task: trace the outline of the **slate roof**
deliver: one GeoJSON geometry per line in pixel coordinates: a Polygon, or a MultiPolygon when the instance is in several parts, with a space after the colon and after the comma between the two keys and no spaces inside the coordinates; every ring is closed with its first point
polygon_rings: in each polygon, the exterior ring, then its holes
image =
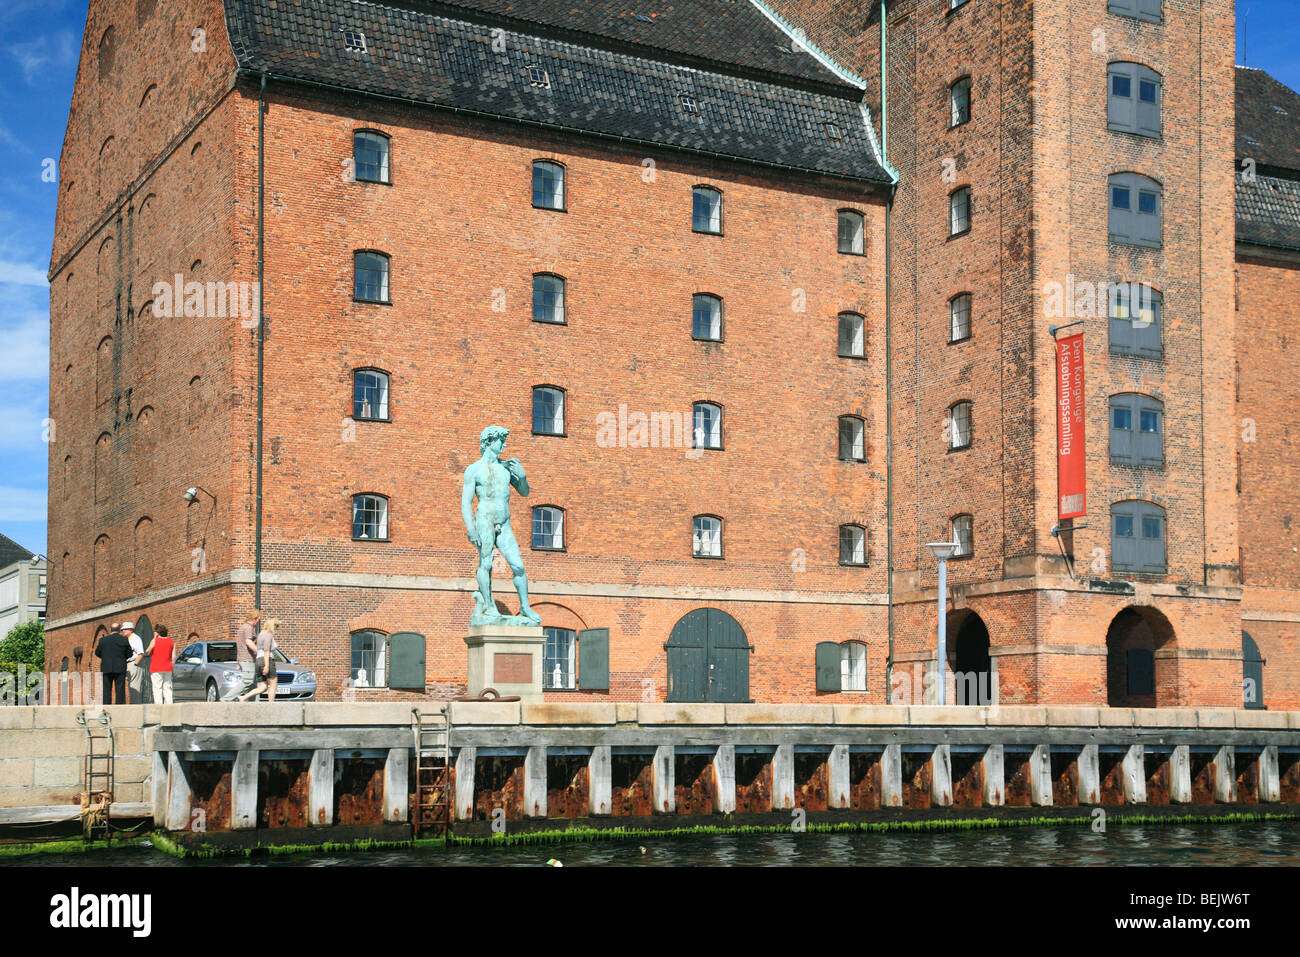
{"type": "Polygon", "coordinates": [[[35,557],[35,553],[25,548],[6,536],[0,533],[0,568],[4,568],[19,561],[25,561],[35,557]]]}
{"type": "MultiPolygon", "coordinates": [[[[225,0],[227,23],[234,52],[242,69],[570,130],[621,137],[641,143],[699,151],[759,163],[881,183],[892,181],[882,168],[858,89],[845,83],[833,86],[834,74],[820,67],[825,84],[757,80],[721,63],[709,70],[672,62],[675,52],[658,59],[542,34],[441,15],[428,4],[348,0],[225,0]],[[344,30],[364,31],[366,53],[345,48],[344,30]],[[550,87],[530,86],[529,67],[545,67],[550,87]],[[693,96],[700,111],[696,117],[682,110],[681,95],[693,96]],[[841,142],[828,137],[827,123],[839,129],[841,142]]],[[[788,37],[769,23],[773,43],[788,37]]],[[[714,33],[713,42],[725,47],[731,38],[714,33]]],[[[755,36],[761,25],[751,20],[746,28],[755,36]]],[[[580,11],[579,0],[567,0],[580,11]]]]}
{"type": "Polygon", "coordinates": [[[1236,178],[1236,240],[1240,242],[1300,250],[1300,95],[1261,70],[1236,67],[1235,115],[1236,150],[1238,174],[1236,178]],[[1254,182],[1243,182],[1242,160],[1254,160],[1254,182]]]}

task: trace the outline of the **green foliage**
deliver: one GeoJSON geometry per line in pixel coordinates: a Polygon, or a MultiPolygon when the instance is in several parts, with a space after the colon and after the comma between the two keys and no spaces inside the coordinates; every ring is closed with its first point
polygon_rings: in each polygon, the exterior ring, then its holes
{"type": "Polygon", "coordinates": [[[17,624],[0,643],[0,662],[26,663],[28,670],[44,670],[45,646],[44,623],[38,620],[17,624]]]}

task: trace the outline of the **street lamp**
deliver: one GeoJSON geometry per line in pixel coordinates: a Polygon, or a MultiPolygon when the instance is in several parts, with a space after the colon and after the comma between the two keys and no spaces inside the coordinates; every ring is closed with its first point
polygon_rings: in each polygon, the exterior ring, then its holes
{"type": "Polygon", "coordinates": [[[926,547],[939,562],[938,579],[938,663],[937,671],[938,687],[938,705],[946,705],[946,562],[956,551],[959,546],[959,541],[926,543],[926,547]]]}

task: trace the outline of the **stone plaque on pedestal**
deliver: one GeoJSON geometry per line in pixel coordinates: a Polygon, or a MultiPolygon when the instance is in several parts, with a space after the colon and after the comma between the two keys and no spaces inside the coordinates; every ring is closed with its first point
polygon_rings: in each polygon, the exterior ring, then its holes
{"type": "Polygon", "coordinates": [[[539,702],[543,701],[542,690],[543,660],[545,645],[544,631],[540,626],[500,625],[472,625],[465,640],[468,647],[468,668],[467,695],[477,696],[486,688],[493,688],[503,696],[518,695],[523,702],[539,702]]]}

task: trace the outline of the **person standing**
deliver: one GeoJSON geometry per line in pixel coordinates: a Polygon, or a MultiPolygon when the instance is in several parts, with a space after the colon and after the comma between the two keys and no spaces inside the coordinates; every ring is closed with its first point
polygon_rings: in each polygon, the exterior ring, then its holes
{"type": "Polygon", "coordinates": [[[173,668],[177,649],[174,641],[169,638],[167,625],[159,624],[154,627],[154,636],[146,651],[150,658],[150,674],[154,703],[173,704],[173,668]]]}
{"type": "Polygon", "coordinates": [[[101,658],[101,670],[104,687],[103,694],[103,704],[126,704],[126,676],[128,659],[133,655],[129,641],[119,631],[119,625],[114,623],[111,631],[101,638],[95,649],[96,656],[101,658]]]}
{"type": "Polygon", "coordinates": [[[130,656],[126,665],[127,683],[130,693],[130,703],[142,704],[145,700],[145,684],[147,671],[144,662],[145,649],[142,640],[135,634],[133,621],[126,621],[121,624],[121,633],[128,641],[130,648],[130,656]]]}
{"type": "Polygon", "coordinates": [[[278,684],[274,653],[277,644],[273,636],[280,622],[272,618],[265,621],[256,641],[255,679],[257,686],[238,699],[243,701],[266,692],[270,702],[275,702],[278,684]]]}
{"type": "MultiPolygon", "coordinates": [[[[243,680],[240,691],[247,693],[256,683],[254,658],[256,653],[256,637],[263,614],[260,609],[254,608],[250,614],[238,628],[236,640],[236,659],[243,680]]],[[[245,700],[245,696],[241,696],[238,700],[245,700]]]]}

